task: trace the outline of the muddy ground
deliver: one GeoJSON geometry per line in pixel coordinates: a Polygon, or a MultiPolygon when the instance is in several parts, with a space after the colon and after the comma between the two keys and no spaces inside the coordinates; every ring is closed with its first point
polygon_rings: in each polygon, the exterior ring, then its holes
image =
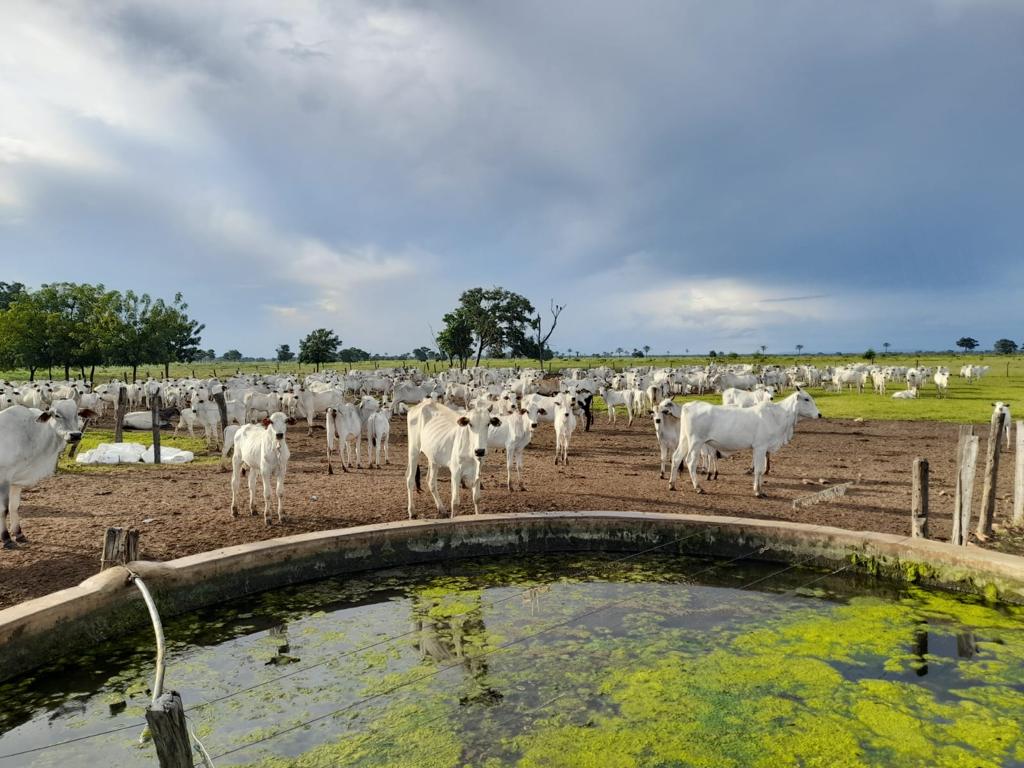
{"type": "MultiPolygon", "coordinates": [[[[931,466],[931,537],[949,540],[955,481],[956,425],[933,422],[856,422],[839,420],[802,421],[793,442],[775,457],[765,485],[768,498],[753,498],[751,478],[743,473],[750,463],[749,453],[722,460],[719,480],[707,483],[708,494],[695,495],[687,478],[674,493],[658,476],[658,451],[650,419],[608,424],[601,413],[590,433],[577,432],[572,441],[569,467],[553,465],[553,426],[542,424],[525,456],[524,475],[527,491],[509,493],[504,487],[504,455],[492,453],[485,462],[482,513],[540,510],[624,510],[713,514],[792,520],[852,529],[908,534],[912,457],[927,456],[931,466]],[[836,483],[859,481],[846,497],[794,511],[791,501],[836,483]]],[[[213,464],[158,467],[130,466],[85,473],[61,473],[23,495],[23,525],[30,542],[12,551],[0,551],[0,607],[77,584],[98,571],[104,530],[110,526],[140,528],[143,558],[165,560],[229,545],[309,531],[406,519],[405,422],[397,416],[392,423],[390,466],[327,475],[323,429],[308,437],[303,423],[287,435],[292,457],[286,481],[285,522],[265,528],[262,517],[230,517],[230,473],[213,464]]],[[[1008,521],[1012,500],[1013,455],[1004,456],[999,487],[996,523],[1008,521]]],[[[416,517],[438,517],[427,488],[415,500],[416,517]]],[[[993,545],[1021,553],[1024,541],[1005,532],[993,545]]],[[[980,499],[985,439],[983,435],[976,496],[980,499]]],[[[473,513],[465,495],[460,514],[473,513]]],[[[441,493],[446,499],[450,488],[442,475],[441,493]]],[[[977,430],[987,435],[987,424],[977,430]]]]}

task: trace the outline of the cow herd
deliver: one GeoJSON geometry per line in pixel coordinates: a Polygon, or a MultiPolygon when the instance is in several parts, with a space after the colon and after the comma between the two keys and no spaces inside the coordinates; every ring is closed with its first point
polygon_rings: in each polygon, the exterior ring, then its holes
{"type": "MultiPolygon", "coordinates": [[[[21,490],[51,475],[65,445],[77,446],[86,420],[97,416],[124,397],[130,410],[124,422],[140,428],[152,427],[151,397],[161,396],[160,421],[178,419],[174,430],[202,428],[210,447],[219,446],[224,458],[231,457],[231,512],[237,516],[242,478],[247,476],[250,514],[256,514],[257,482],[262,482],[264,522],[270,526],[274,509],[280,522],[284,515],[284,488],[290,455],[286,429],[304,419],[310,436],[320,418],[326,430],[327,472],[363,467],[378,468],[387,463],[392,417],[406,416],[408,449],[405,475],[408,517],[416,515],[416,494],[422,490],[421,464],[425,461],[427,485],[438,514],[457,514],[462,489],[467,490],[475,512],[480,513],[482,467],[491,452],[504,451],[506,489],[524,489],[523,455],[541,424],[553,424],[555,464],[569,464],[574,433],[592,428],[594,396],[602,398],[612,423],[623,408],[631,424],[638,415],[650,415],[660,455],[660,476],[674,489],[680,471],[688,472],[695,492],[705,492],[700,480],[717,478],[719,458],[741,451],[751,451],[754,495],[761,496],[771,456],[789,442],[800,419],[821,417],[806,385],[858,386],[880,374],[887,380],[919,381],[926,371],[866,366],[819,370],[812,366],[754,369],[748,365],[683,368],[567,369],[554,376],[535,370],[484,368],[445,371],[434,376],[403,368],[347,373],[328,371],[307,375],[238,375],[225,379],[175,379],[127,385],[115,381],[92,388],[81,382],[0,383],[0,502],[5,513],[0,528],[4,548],[25,540],[18,514],[21,490]],[[699,401],[677,402],[677,396],[720,392],[722,405],[699,401]],[[438,492],[438,475],[443,467],[451,476],[448,506],[438,492]],[[776,391],[793,391],[776,401],[776,391]]],[[[985,372],[974,370],[965,375],[975,378],[985,372]]],[[[943,370],[932,372],[938,383],[943,370]]]]}

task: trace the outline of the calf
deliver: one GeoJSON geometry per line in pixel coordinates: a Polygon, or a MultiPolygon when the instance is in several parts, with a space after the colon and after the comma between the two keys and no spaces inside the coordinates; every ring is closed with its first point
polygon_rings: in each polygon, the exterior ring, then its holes
{"type": "Polygon", "coordinates": [[[389,464],[388,452],[390,429],[391,406],[385,406],[370,415],[367,425],[367,430],[370,443],[368,447],[368,464],[372,467],[381,468],[381,451],[383,450],[385,464],[389,464]],[[369,454],[370,447],[374,452],[374,459],[371,463],[369,454]]]}
{"type": "Polygon", "coordinates": [[[486,408],[476,408],[462,415],[444,405],[427,400],[411,408],[408,413],[408,461],[406,473],[409,519],[413,517],[413,492],[420,490],[419,456],[422,451],[426,455],[428,463],[428,484],[439,514],[444,515],[445,509],[437,488],[437,473],[440,466],[447,466],[451,473],[451,516],[455,517],[461,484],[464,478],[471,488],[474,511],[479,514],[480,482],[480,461],[486,454],[488,427],[498,427],[502,422],[486,408]]]}
{"type": "Polygon", "coordinates": [[[736,388],[728,388],[722,391],[722,406],[747,407],[751,407],[763,402],[771,401],[774,393],[774,389],[761,389],[752,391],[748,391],[736,388]]]}
{"type": "Polygon", "coordinates": [[[571,399],[567,402],[560,398],[556,398],[554,426],[555,430],[555,464],[559,464],[559,456],[561,455],[563,464],[568,465],[568,453],[571,435],[576,429],[576,417],[573,411],[571,399]]]}
{"type": "Polygon", "coordinates": [[[487,448],[504,450],[506,455],[507,487],[509,491],[513,490],[511,477],[513,465],[515,465],[519,490],[525,490],[521,474],[524,449],[530,442],[537,423],[532,420],[526,410],[520,409],[514,413],[503,416],[499,427],[490,427],[488,434],[487,448]]]}
{"type": "Polygon", "coordinates": [[[608,418],[609,422],[615,422],[617,418],[616,407],[621,405],[625,407],[628,418],[628,424],[632,425],[633,417],[632,400],[630,391],[624,391],[608,390],[603,387],[599,389],[599,393],[605,402],[608,414],[608,418]]]}
{"type": "Polygon", "coordinates": [[[276,480],[277,513],[279,522],[283,521],[283,499],[284,481],[290,454],[285,438],[287,426],[294,424],[295,420],[281,412],[276,412],[258,424],[247,424],[240,427],[234,436],[234,451],[232,459],[231,500],[231,512],[233,517],[238,515],[237,497],[243,468],[248,470],[249,501],[249,514],[256,515],[254,503],[257,470],[262,480],[264,503],[264,524],[270,526],[269,512],[270,508],[271,482],[276,480]]]}
{"type": "Polygon", "coordinates": [[[1006,449],[1009,450],[1011,446],[1011,430],[1012,422],[1010,410],[1010,405],[1001,401],[993,403],[994,414],[1005,413],[1005,418],[1003,424],[1003,429],[1006,449]]]}
{"type": "Polygon", "coordinates": [[[332,455],[335,437],[338,439],[338,453],[343,471],[348,472],[348,466],[354,466],[361,469],[360,446],[361,442],[362,424],[358,410],[353,404],[343,403],[336,407],[332,406],[326,409],[326,418],[328,473],[333,475],[332,455]],[[355,465],[352,461],[350,438],[355,442],[355,465]]]}

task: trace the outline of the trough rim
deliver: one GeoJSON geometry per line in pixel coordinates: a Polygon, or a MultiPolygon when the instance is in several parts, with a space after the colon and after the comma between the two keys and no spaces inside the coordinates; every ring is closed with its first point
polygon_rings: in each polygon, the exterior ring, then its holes
{"type": "Polygon", "coordinates": [[[673,528],[695,533],[686,544],[664,551],[695,556],[719,556],[761,543],[761,552],[747,554],[748,559],[829,568],[841,563],[851,571],[983,596],[987,599],[1024,604],[1024,557],[969,546],[962,547],[927,539],[779,520],[678,513],[595,511],[550,511],[407,520],[303,533],[206,551],[169,561],[138,561],[106,570],[74,586],[0,610],[0,681],[47,661],[44,637],[63,634],[68,642],[107,639],[126,625],[101,621],[97,617],[129,608],[140,599],[127,579],[132,572],[145,579],[168,617],[265,590],[344,573],[478,556],[587,551],[629,552],[645,549],[673,528]],[[210,584],[230,584],[231,594],[218,593],[210,584]]]}

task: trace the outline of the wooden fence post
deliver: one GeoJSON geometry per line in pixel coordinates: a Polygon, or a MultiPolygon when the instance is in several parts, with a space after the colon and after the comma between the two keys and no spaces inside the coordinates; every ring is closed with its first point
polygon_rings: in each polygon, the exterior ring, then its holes
{"type": "Polygon", "coordinates": [[[963,546],[967,544],[969,536],[969,526],[975,477],[979,438],[973,434],[973,427],[962,425],[958,447],[957,466],[957,481],[953,520],[953,530],[952,543],[963,546]]]}
{"type": "Polygon", "coordinates": [[[221,427],[219,443],[223,446],[223,437],[226,431],[228,424],[228,420],[225,396],[222,390],[211,395],[218,407],[221,427]]]}
{"type": "Polygon", "coordinates": [[[913,461],[913,482],[911,515],[912,515],[911,535],[915,538],[928,538],[929,476],[929,464],[927,459],[919,457],[913,461]]]}
{"type": "Polygon", "coordinates": [[[127,406],[127,390],[124,384],[119,384],[118,396],[115,408],[115,417],[114,442],[118,443],[122,442],[123,421],[127,406]]]}
{"type": "Polygon", "coordinates": [[[182,700],[176,691],[162,693],[146,710],[145,715],[157,753],[160,768],[194,768],[190,738],[187,729],[182,700]]]}
{"type": "Polygon", "coordinates": [[[1012,524],[1016,526],[1024,525],[1024,421],[1018,420],[1016,424],[1015,467],[1014,500],[1012,524]]]}
{"type": "Polygon", "coordinates": [[[993,413],[990,423],[990,430],[987,447],[982,503],[975,535],[981,541],[987,540],[991,535],[996,503],[996,492],[1002,435],[1006,416],[1005,411],[1001,410],[993,413]]]}
{"type": "Polygon", "coordinates": [[[105,531],[103,550],[101,557],[101,571],[115,565],[123,565],[139,559],[138,554],[139,533],[137,529],[126,529],[111,527],[105,531]]]}
{"type": "Polygon", "coordinates": [[[160,438],[161,420],[160,413],[162,405],[162,396],[158,393],[150,396],[152,429],[152,444],[154,459],[154,464],[161,464],[161,452],[160,438]]]}

